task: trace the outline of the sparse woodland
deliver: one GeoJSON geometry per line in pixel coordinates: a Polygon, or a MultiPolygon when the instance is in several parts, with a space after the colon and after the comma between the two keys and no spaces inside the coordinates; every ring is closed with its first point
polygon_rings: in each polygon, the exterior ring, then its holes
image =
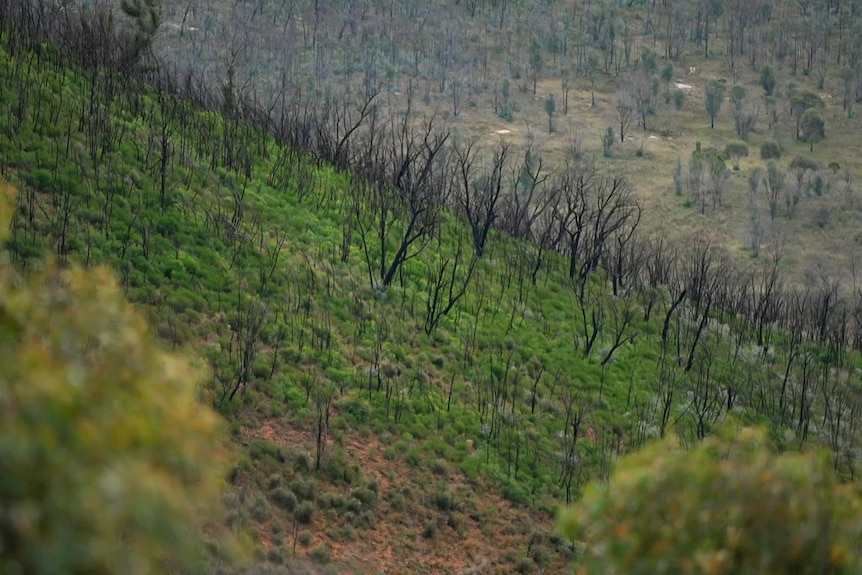
{"type": "MultiPolygon", "coordinates": [[[[815,464],[822,476],[854,486],[860,472],[862,389],[862,293],[855,281],[857,101],[862,95],[862,7],[853,2],[518,2],[514,0],[430,2],[128,2],[116,5],[0,0],[0,175],[15,187],[6,256],[25,276],[42,270],[46,253],[61,267],[106,265],[164,345],[201,358],[208,367],[199,395],[226,418],[241,455],[228,476],[225,527],[254,536],[259,550],[247,572],[565,572],[582,559],[576,528],[556,532],[556,509],[579,500],[590,482],[608,481],[618,460],[661,439],[692,449],[731,421],[769,429],[756,445],[792,452],[827,451],[815,464]],[[836,253],[816,252],[839,236],[836,253]],[[809,266],[800,245],[821,264],[809,266]]],[[[781,467],[788,490],[801,481],[793,469],[808,462],[745,451],[743,459],[781,467]]],[[[859,559],[849,552],[830,565],[854,574],[859,559]]],[[[629,563],[595,563],[640,572],[629,563]]],[[[689,459],[667,460],[683,473],[689,459]]],[[[664,489],[682,489],[670,473],[664,489]]],[[[835,524],[859,527],[836,514],[835,524]]]]}

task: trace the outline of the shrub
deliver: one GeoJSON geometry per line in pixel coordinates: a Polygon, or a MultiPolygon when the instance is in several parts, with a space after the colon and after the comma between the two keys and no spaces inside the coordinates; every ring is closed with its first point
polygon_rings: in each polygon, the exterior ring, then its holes
{"type": "Polygon", "coordinates": [[[340,509],[346,505],[346,500],[344,496],[337,494],[332,494],[329,499],[329,504],[331,508],[336,509],[340,509]]]}
{"type": "Polygon", "coordinates": [[[517,560],[515,568],[516,572],[523,575],[527,575],[533,572],[535,568],[535,564],[530,558],[526,557],[522,557],[517,560]]]}
{"type": "Polygon", "coordinates": [[[355,516],[351,521],[351,525],[358,528],[370,528],[373,522],[371,514],[368,512],[364,512],[355,516]]]}
{"type": "Polygon", "coordinates": [[[456,512],[452,512],[448,514],[447,521],[447,525],[451,528],[458,533],[462,535],[466,527],[464,517],[460,514],[456,512]]]}
{"type": "Polygon", "coordinates": [[[351,415],[355,423],[360,424],[366,423],[370,418],[372,410],[368,402],[358,398],[351,398],[340,403],[340,407],[348,414],[351,415]]]}
{"type": "Polygon", "coordinates": [[[252,518],[259,523],[265,522],[267,520],[271,517],[272,511],[270,506],[265,498],[257,498],[255,501],[250,511],[252,518]]]}
{"type": "Polygon", "coordinates": [[[434,474],[439,475],[446,475],[450,472],[448,466],[445,461],[444,461],[438,459],[431,463],[431,469],[434,474]]]}
{"type": "Polygon", "coordinates": [[[435,537],[438,529],[437,522],[434,520],[428,520],[423,528],[422,537],[426,539],[431,539],[435,537]]]}
{"type": "Polygon", "coordinates": [[[504,485],[501,490],[501,495],[506,499],[513,503],[525,505],[529,503],[529,498],[527,492],[520,484],[513,482],[504,485]]]}
{"type": "Polygon", "coordinates": [[[294,456],[294,470],[301,472],[307,472],[311,470],[311,464],[310,459],[308,455],[304,453],[299,453],[294,456]]]}
{"type": "Polygon", "coordinates": [[[363,505],[369,506],[373,505],[376,501],[377,495],[374,491],[366,488],[356,488],[351,491],[351,495],[356,499],[360,501],[363,505]]]}
{"type": "Polygon", "coordinates": [[[304,501],[296,508],[295,517],[298,523],[303,524],[311,524],[313,520],[315,509],[314,503],[310,501],[304,501]]]}
{"type": "Polygon", "coordinates": [[[263,461],[272,464],[285,462],[281,448],[275,444],[262,439],[253,439],[250,444],[249,449],[250,456],[254,460],[263,461]]]}
{"type": "Polygon", "coordinates": [[[334,482],[348,484],[352,483],[356,476],[356,472],[350,465],[350,460],[346,453],[343,449],[338,448],[333,450],[325,460],[323,464],[323,470],[327,478],[334,482]]]}
{"type": "Polygon", "coordinates": [[[284,557],[281,548],[271,548],[267,553],[266,557],[268,562],[278,565],[282,564],[284,561],[284,557]]]}
{"type": "Polygon", "coordinates": [[[609,483],[589,485],[579,506],[562,514],[561,527],[570,539],[583,538],[589,552],[583,566],[588,572],[642,575],[664,572],[695,572],[727,575],[743,573],[817,575],[824,573],[859,573],[858,541],[862,540],[862,501],[858,484],[839,485],[828,456],[821,454],[777,454],[767,446],[767,435],[761,430],[745,429],[735,435],[728,427],[687,453],[668,439],[620,461],[609,483]]]}
{"type": "Polygon", "coordinates": [[[414,467],[418,466],[422,459],[421,453],[419,449],[415,447],[410,447],[407,453],[407,463],[414,467]]]}
{"type": "Polygon", "coordinates": [[[309,557],[317,563],[322,564],[326,564],[330,562],[331,558],[331,551],[330,547],[325,545],[320,546],[316,547],[309,552],[309,557]]]}
{"type": "Polygon", "coordinates": [[[407,504],[405,499],[403,495],[399,493],[389,491],[388,498],[391,508],[396,511],[403,511],[407,508],[407,504]]]}
{"type": "Polygon", "coordinates": [[[546,566],[549,562],[549,553],[548,549],[545,545],[541,544],[534,544],[530,549],[528,554],[538,566],[546,566]]]}
{"type": "Polygon", "coordinates": [[[296,495],[288,489],[283,487],[277,487],[270,492],[269,496],[273,503],[280,508],[288,512],[292,512],[296,509],[298,502],[296,495]]]}
{"type": "Polygon", "coordinates": [[[313,480],[309,479],[295,479],[290,485],[290,489],[297,497],[299,499],[303,501],[314,500],[317,488],[313,480]]]}
{"type": "Polygon", "coordinates": [[[433,502],[436,507],[441,511],[447,511],[455,509],[456,506],[453,498],[451,494],[445,491],[439,491],[433,498],[433,502]]]}
{"type": "Polygon", "coordinates": [[[312,535],[311,531],[307,530],[302,530],[298,535],[297,540],[299,544],[305,547],[311,543],[312,539],[312,535]]]}
{"type": "Polygon", "coordinates": [[[283,478],[281,474],[276,473],[271,475],[267,479],[267,485],[269,489],[274,489],[280,486],[282,482],[283,478]]]}

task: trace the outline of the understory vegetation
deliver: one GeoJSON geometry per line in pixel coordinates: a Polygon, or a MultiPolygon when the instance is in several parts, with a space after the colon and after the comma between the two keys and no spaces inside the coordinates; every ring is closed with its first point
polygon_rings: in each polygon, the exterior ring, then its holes
{"type": "MultiPolygon", "coordinates": [[[[780,253],[742,269],[723,245],[699,234],[682,243],[642,230],[643,211],[631,179],[584,154],[552,166],[534,146],[488,145],[454,134],[440,116],[379,105],[376,91],[352,103],[321,98],[318,107],[286,99],[261,106],[229,79],[217,94],[191,75],[170,74],[151,56],[146,26],[117,36],[113,22],[88,13],[54,12],[43,3],[0,1],[0,175],[15,185],[14,212],[5,249],[17,268],[30,275],[44,267],[45,252],[61,267],[106,265],[164,345],[203,358],[208,368],[201,394],[226,420],[242,455],[228,475],[231,486],[224,498],[229,529],[255,534],[260,551],[253,571],[371,569],[343,549],[391,522],[400,524],[389,551],[424,551],[446,541],[511,537],[512,547],[477,550],[469,560],[507,572],[567,565],[580,549],[553,529],[558,508],[577,501],[590,481],[607,481],[617,459],[667,436],[690,448],[711,435],[728,419],[768,428],[768,442],[783,451],[829,450],[817,469],[844,482],[857,480],[860,447],[862,299],[825,274],[800,287],[784,284],[780,253]],[[493,522],[511,509],[518,513],[507,526],[493,522]],[[484,494],[499,495],[493,509],[484,494]]],[[[744,144],[722,150],[699,145],[691,157],[702,177],[696,202],[713,201],[717,162],[748,155],[744,144]]],[[[407,573],[455,568],[418,560],[398,565],[407,573]]],[[[765,167],[755,186],[773,186],[777,167],[765,167]]],[[[813,147],[818,129],[810,115],[802,129],[813,147]]],[[[549,129],[556,105],[547,104],[549,129]]]]}

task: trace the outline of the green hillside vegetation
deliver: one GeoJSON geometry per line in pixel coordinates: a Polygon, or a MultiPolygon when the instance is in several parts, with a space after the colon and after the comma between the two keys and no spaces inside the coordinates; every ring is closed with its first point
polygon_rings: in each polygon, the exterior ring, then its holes
{"type": "MultiPolygon", "coordinates": [[[[701,236],[680,245],[638,231],[642,211],[626,178],[583,156],[551,168],[538,149],[502,144],[487,146],[454,135],[438,117],[398,113],[377,106],[329,107],[324,117],[292,104],[270,114],[226,88],[218,98],[190,79],[174,78],[142,57],[130,62],[127,47],[146,51],[138,37],[115,39],[110,26],[82,25],[72,17],[44,28],[27,26],[51,16],[4,4],[0,48],[0,168],[18,189],[7,248],[11,260],[26,273],[37,273],[47,251],[62,266],[104,264],[115,270],[116,281],[166,345],[203,358],[209,367],[205,399],[224,415],[243,454],[230,475],[227,526],[258,538],[261,563],[297,570],[296,557],[337,570],[383,570],[371,549],[351,551],[396,523],[385,566],[404,572],[441,572],[484,561],[499,573],[569,564],[576,548],[553,531],[557,508],[577,499],[591,479],[606,480],[617,457],[671,434],[688,447],[708,436],[729,416],[770,426],[770,440],[784,450],[830,449],[826,466],[846,481],[859,473],[860,343],[852,328],[859,310],[827,276],[798,291],[783,285],[779,258],[758,260],[757,270],[739,270],[722,247],[701,236]],[[446,561],[418,560],[450,542],[446,561]],[[509,525],[498,519],[512,509],[509,525]]],[[[707,175],[725,161],[721,149],[705,145],[692,156],[707,175]]]]}

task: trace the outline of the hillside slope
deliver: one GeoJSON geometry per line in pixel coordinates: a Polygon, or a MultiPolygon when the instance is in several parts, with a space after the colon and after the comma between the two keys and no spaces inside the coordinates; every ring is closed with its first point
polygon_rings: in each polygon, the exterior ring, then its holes
{"type": "MultiPolygon", "coordinates": [[[[827,281],[802,294],[783,289],[773,264],[750,275],[735,272],[720,250],[703,239],[678,247],[636,236],[636,208],[624,179],[595,171],[589,162],[571,164],[568,182],[546,175],[527,149],[512,156],[522,194],[561,198],[565,189],[584,192],[569,215],[583,218],[581,244],[561,254],[538,235],[533,200],[509,200],[498,216],[517,237],[491,228],[481,246],[454,201],[423,203],[423,195],[457,187],[449,160],[465,150],[435,128],[422,131],[389,117],[359,131],[381,138],[362,155],[362,142],[350,146],[349,171],[334,167],[344,156],[286,146],[236,108],[212,111],[164,77],[126,74],[98,61],[68,67],[61,49],[4,24],[0,60],[0,160],[3,175],[20,185],[9,250],[20,267],[39,265],[34,255],[48,249],[60,260],[112,265],[128,297],[146,311],[161,340],[205,359],[212,372],[206,396],[230,421],[233,437],[246,454],[230,476],[233,487],[226,499],[232,528],[254,530],[261,543],[261,562],[290,563],[294,554],[347,571],[454,573],[475,566],[496,573],[567,564],[572,547],[552,533],[555,508],[574,499],[589,479],[607,477],[614,458],[660,436],[675,432],[688,443],[703,437],[729,415],[773,425],[774,440],[786,448],[832,447],[836,471],[851,478],[858,473],[859,360],[845,326],[848,313],[827,281]]],[[[464,188],[493,180],[494,153],[482,151],[464,188]]],[[[546,213],[561,214],[563,202],[546,213]]]]}

